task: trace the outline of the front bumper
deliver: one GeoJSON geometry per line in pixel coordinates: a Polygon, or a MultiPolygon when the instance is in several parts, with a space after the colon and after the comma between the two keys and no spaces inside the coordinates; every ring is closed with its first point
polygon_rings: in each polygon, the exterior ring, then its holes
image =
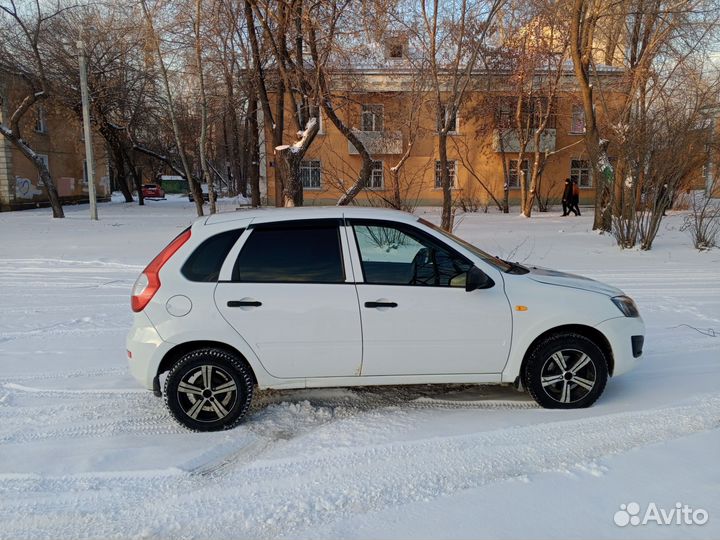
{"type": "Polygon", "coordinates": [[[156,376],[161,361],[165,354],[171,349],[172,345],[164,341],[160,336],[150,320],[144,312],[135,314],[132,328],[129,333],[126,342],[130,372],[147,390],[154,390],[153,381],[156,376]]]}
{"type": "Polygon", "coordinates": [[[641,317],[618,317],[601,322],[596,328],[608,339],[613,352],[614,365],[612,373],[613,376],[621,375],[633,369],[642,357],[642,348],[645,332],[645,326],[641,317]]]}

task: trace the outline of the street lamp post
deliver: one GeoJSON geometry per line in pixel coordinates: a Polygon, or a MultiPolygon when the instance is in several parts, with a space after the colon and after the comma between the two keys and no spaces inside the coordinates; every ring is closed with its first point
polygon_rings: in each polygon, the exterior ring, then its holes
{"type": "Polygon", "coordinates": [[[94,176],[95,176],[94,158],[90,118],[89,94],[88,90],[87,71],[87,57],[84,42],[80,39],[77,44],[79,55],[80,78],[83,118],[86,160],[86,170],[88,185],[88,191],[90,206],[90,216],[91,220],[98,220],[97,205],[94,176]]]}

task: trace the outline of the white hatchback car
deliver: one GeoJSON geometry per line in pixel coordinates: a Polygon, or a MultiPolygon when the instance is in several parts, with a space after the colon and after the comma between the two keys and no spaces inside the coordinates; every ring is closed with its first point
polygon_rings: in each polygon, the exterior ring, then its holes
{"type": "Polygon", "coordinates": [[[618,289],[586,278],[501,260],[415,216],[387,209],[339,208],[265,209],[215,215],[200,219],[174,239],[145,269],[133,287],[131,303],[136,316],[126,343],[131,372],[147,388],[164,397],[172,416],[189,429],[206,431],[231,428],[247,413],[254,387],[284,389],[295,388],[438,383],[506,383],[524,387],[543,408],[574,408],[591,406],[604,390],[608,377],[629,371],[642,354],[644,324],[633,301],[618,289]],[[167,372],[162,392],[159,377],[167,372]]]}

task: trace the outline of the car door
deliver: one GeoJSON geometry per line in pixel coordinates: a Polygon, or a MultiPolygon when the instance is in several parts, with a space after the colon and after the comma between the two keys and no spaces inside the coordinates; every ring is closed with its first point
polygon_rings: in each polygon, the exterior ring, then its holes
{"type": "Polygon", "coordinates": [[[226,320],[250,345],[267,371],[274,377],[283,378],[334,377],[359,375],[362,351],[359,305],[352,277],[346,275],[343,253],[348,246],[341,244],[338,220],[304,220],[251,226],[241,239],[242,245],[230,276],[222,276],[215,292],[215,303],[226,320]]]}
{"type": "Polygon", "coordinates": [[[363,332],[363,376],[500,373],[507,360],[511,337],[511,313],[502,285],[502,276],[494,275],[495,285],[491,288],[466,292],[465,287],[466,272],[474,265],[471,261],[440,240],[409,224],[374,220],[349,220],[350,235],[356,242],[357,256],[362,272],[362,281],[356,284],[360,303],[363,332]]]}

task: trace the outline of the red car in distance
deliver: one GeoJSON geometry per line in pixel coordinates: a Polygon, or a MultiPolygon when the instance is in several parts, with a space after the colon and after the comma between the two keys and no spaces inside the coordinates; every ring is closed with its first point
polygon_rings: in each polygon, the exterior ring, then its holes
{"type": "Polygon", "coordinates": [[[165,192],[161,187],[156,184],[144,184],[142,187],[143,198],[148,199],[165,199],[165,192]]]}

